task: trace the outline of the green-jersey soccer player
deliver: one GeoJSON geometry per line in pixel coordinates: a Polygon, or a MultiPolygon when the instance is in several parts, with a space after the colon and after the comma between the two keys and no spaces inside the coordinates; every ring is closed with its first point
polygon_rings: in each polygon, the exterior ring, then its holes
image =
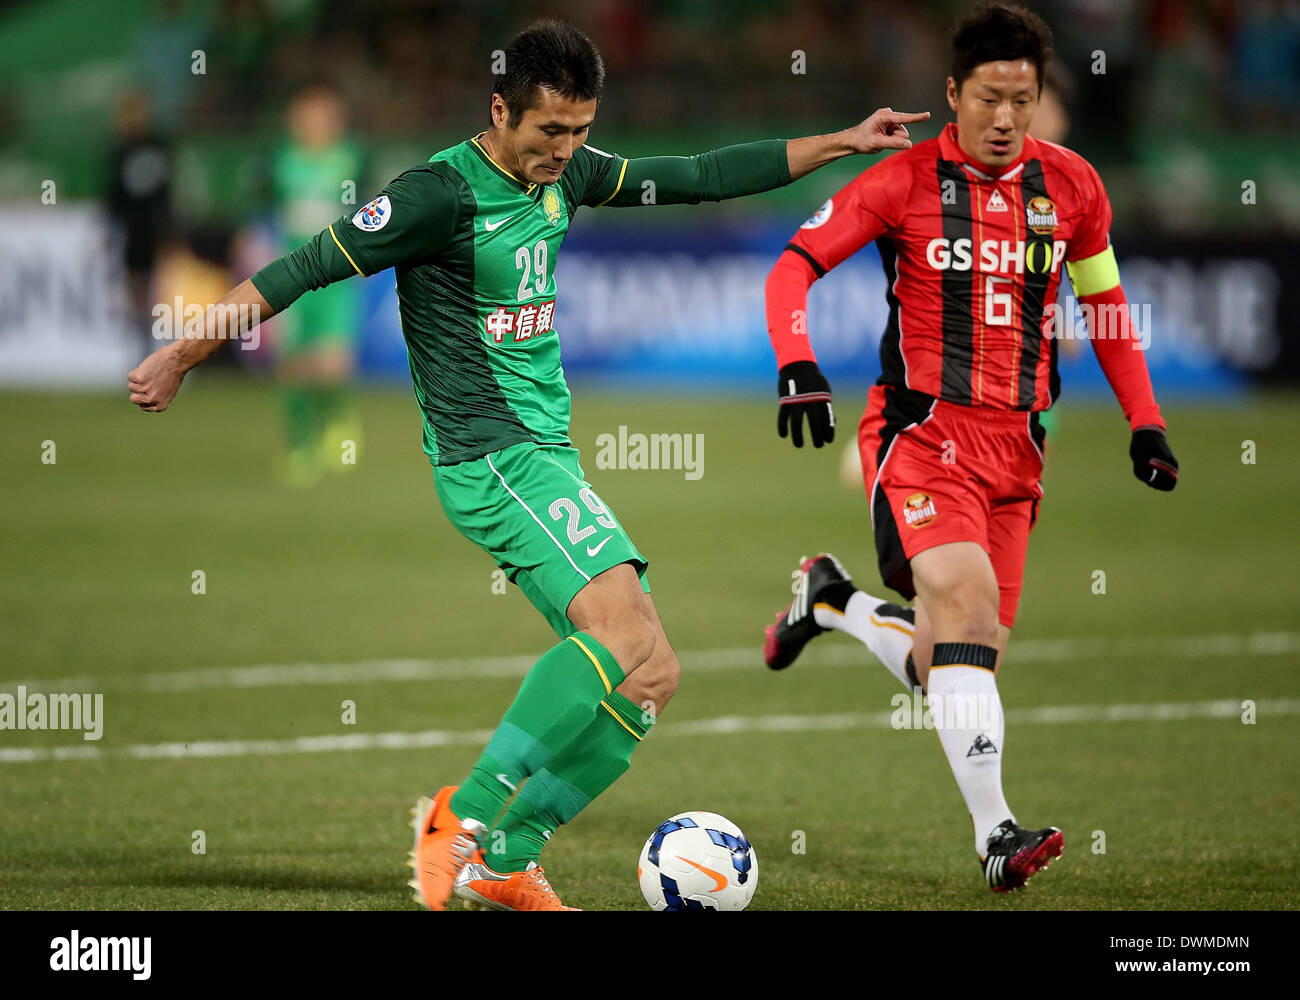
{"type": "MultiPolygon", "coordinates": [[[[289,486],[313,486],[325,471],[342,472],[356,467],[340,460],[343,442],[359,440],[359,430],[349,393],[362,317],[362,287],[357,283],[339,283],[307,297],[285,319],[276,347],[276,367],[286,432],[286,449],[278,468],[279,478],[289,486]]],[[[361,152],[346,131],[346,110],[342,95],[334,86],[319,82],[302,87],[289,102],[287,139],[274,153],[271,165],[271,184],[278,234],[286,251],[310,239],[339,209],[344,183],[350,180],[355,184],[364,172],[361,152]]]]}
{"type": "Polygon", "coordinates": [[[413,884],[423,905],[442,910],[452,894],[504,910],[563,909],[537,862],[548,838],[628,769],[631,754],[676,690],[680,669],[649,596],[646,560],[587,481],[569,437],[570,400],[554,325],[556,258],[572,217],[580,206],[641,206],[644,182],[653,181],[657,204],[714,201],[773,189],[846,155],[910,147],[906,125],[929,116],[880,110],[852,129],[829,135],[737,145],[690,157],[622,158],[586,145],[605,79],[601,57],[588,37],[564,22],[535,23],[515,38],[505,52],[506,72],[495,79],[488,131],[440,152],[393,180],[376,199],[238,285],[208,315],[205,337],[177,341],[149,356],[129,377],[130,401],[150,412],[166,410],[187,371],[237,332],[216,329],[233,307],[248,306],[263,320],[310,291],[351,276],[394,268],[413,385],[423,418],[423,440],[443,509],[458,530],[489,553],[552,625],[560,639],[532,668],[470,775],[417,804],[413,884]]]}

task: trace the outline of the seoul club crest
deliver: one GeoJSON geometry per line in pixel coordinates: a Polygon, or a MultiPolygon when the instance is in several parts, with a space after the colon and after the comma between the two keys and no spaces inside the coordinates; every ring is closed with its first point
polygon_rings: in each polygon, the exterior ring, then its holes
{"type": "Polygon", "coordinates": [[[380,196],[362,208],[354,215],[352,222],[355,227],[363,231],[370,232],[382,229],[387,223],[391,215],[391,204],[387,196],[380,196]]]}
{"type": "Polygon", "coordinates": [[[1056,209],[1052,200],[1044,196],[1035,196],[1029,200],[1025,207],[1028,228],[1038,235],[1049,235],[1054,232],[1058,224],[1056,209]]]}
{"type": "Polygon", "coordinates": [[[560,199],[553,187],[548,186],[543,190],[542,203],[548,222],[554,225],[558,224],[562,213],[560,199]]]}
{"type": "Polygon", "coordinates": [[[932,498],[924,493],[914,493],[905,500],[903,512],[905,522],[914,529],[920,528],[933,522],[937,516],[935,504],[932,498]]]}

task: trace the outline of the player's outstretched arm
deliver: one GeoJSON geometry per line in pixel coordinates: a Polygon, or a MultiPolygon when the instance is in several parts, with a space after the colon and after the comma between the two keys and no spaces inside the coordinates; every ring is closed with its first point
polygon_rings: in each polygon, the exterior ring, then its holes
{"type": "Polygon", "coordinates": [[[852,128],[837,133],[786,140],[764,140],[728,146],[692,156],[651,156],[625,160],[588,146],[589,162],[582,162],[567,183],[577,188],[576,203],[593,206],[630,207],[661,204],[692,204],[743,197],[780,187],[842,157],[911,147],[905,123],[927,120],[929,113],[908,114],[882,109],[852,128]]]}
{"type": "Polygon", "coordinates": [[[406,171],[386,187],[382,194],[353,215],[340,218],[292,252],[275,260],[236,287],[206,314],[203,331],[187,331],[186,338],[156,351],[127,376],[131,402],[152,413],[167,409],[187,371],[214,353],[224,339],[231,339],[289,307],[300,295],[355,275],[370,276],[407,260],[426,256],[445,246],[456,224],[460,205],[458,189],[447,177],[428,167],[406,171]]]}
{"type": "Polygon", "coordinates": [[[890,107],[879,110],[853,128],[826,135],[806,137],[790,140],[787,145],[787,155],[791,180],[796,180],[821,167],[845,156],[857,154],[873,154],[889,150],[906,150],[912,145],[906,125],[928,120],[930,112],[910,113],[894,112],[890,107]]]}
{"type": "Polygon", "coordinates": [[[186,329],[184,336],[153,352],[127,375],[131,402],[147,412],[163,412],[175,396],[186,373],[213,354],[227,340],[235,339],[276,313],[251,281],[246,279],[229,292],[214,306],[208,310],[199,326],[186,329]]]}
{"type": "Polygon", "coordinates": [[[128,375],[129,400],[147,412],[161,412],[169,406],[187,372],[210,356],[227,340],[232,340],[285,309],[303,293],[347,277],[358,272],[334,238],[332,226],[289,254],[276,259],[254,275],[239,284],[207,311],[201,323],[185,330],[184,337],[154,352],[128,375]]]}

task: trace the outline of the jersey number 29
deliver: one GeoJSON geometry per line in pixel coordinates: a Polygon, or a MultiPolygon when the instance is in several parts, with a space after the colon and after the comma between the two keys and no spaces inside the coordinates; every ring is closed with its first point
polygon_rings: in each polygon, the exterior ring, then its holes
{"type": "Polygon", "coordinates": [[[517,299],[523,301],[534,293],[529,290],[530,278],[536,275],[532,283],[537,294],[543,293],[547,283],[547,269],[548,247],[545,240],[539,240],[532,249],[531,254],[527,246],[519,247],[516,254],[516,268],[523,272],[519,285],[517,299]]]}

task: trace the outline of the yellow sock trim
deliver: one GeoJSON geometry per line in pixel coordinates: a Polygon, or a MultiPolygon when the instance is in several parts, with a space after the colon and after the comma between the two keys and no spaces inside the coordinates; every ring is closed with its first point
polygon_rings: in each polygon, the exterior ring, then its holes
{"type": "Polygon", "coordinates": [[[582,643],[576,636],[570,634],[567,638],[579,646],[591,661],[603,684],[607,695],[611,693],[613,689],[607,676],[598,659],[587,646],[582,643]]]}
{"type": "Polygon", "coordinates": [[[891,628],[910,637],[914,637],[914,630],[909,629],[904,626],[900,625],[880,619],[874,613],[870,613],[871,624],[881,627],[891,628]]]}
{"type": "Polygon", "coordinates": [[[642,741],[644,737],[636,732],[609,704],[602,700],[600,704],[631,734],[636,738],[638,742],[642,741]]]}

